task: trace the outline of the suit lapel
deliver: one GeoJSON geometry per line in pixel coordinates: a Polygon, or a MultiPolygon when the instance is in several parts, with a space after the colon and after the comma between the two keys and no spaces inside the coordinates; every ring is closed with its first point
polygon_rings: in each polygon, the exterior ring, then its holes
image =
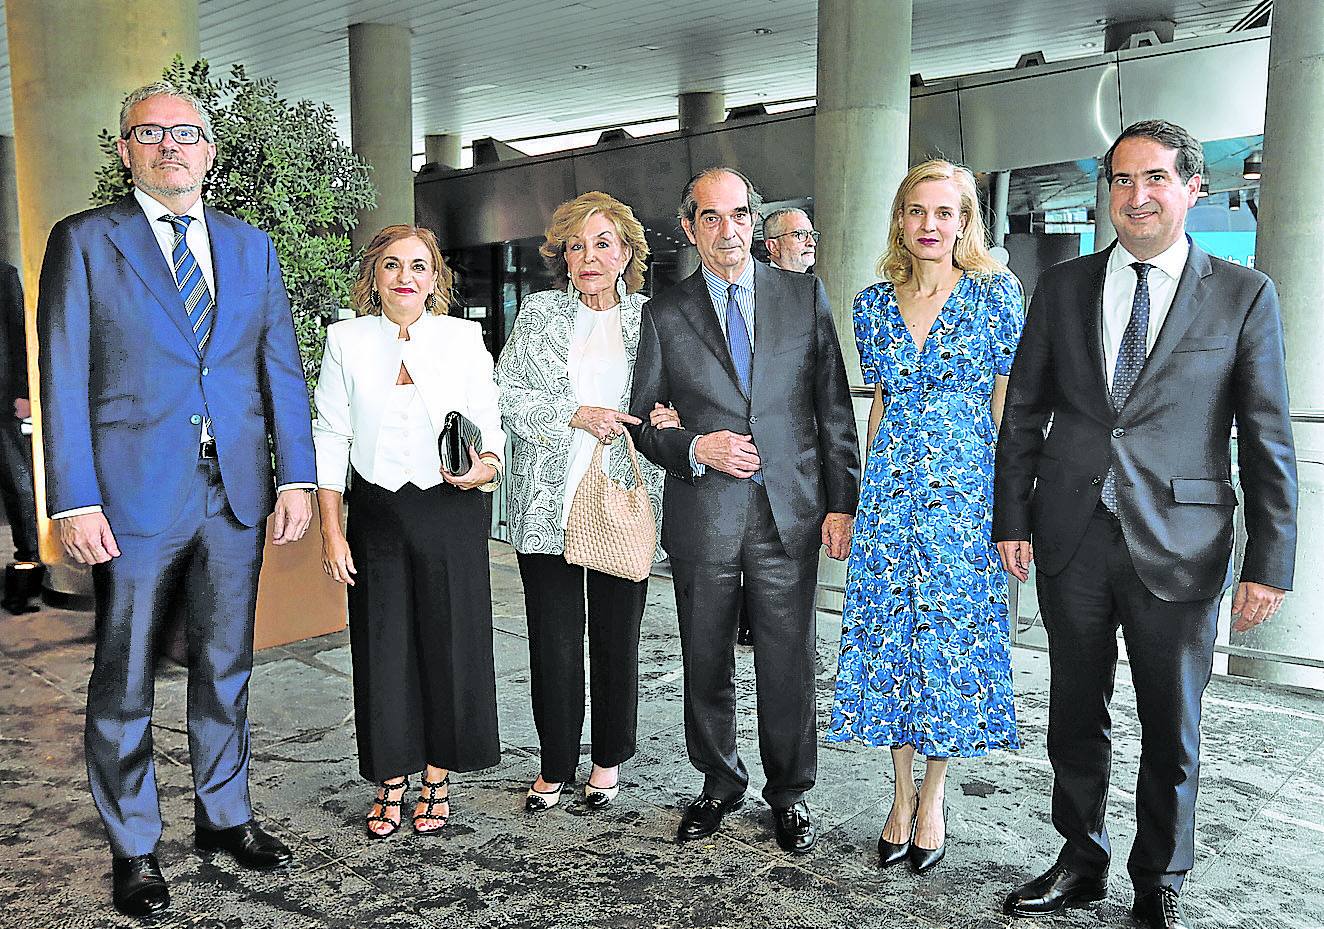
{"type": "Polygon", "coordinates": [[[240,290],[240,246],[228,224],[212,209],[204,206],[207,233],[210,243],[215,288],[212,327],[205,354],[216,341],[219,335],[223,335],[222,325],[226,317],[226,312],[234,301],[229,298],[240,290]]]}
{"type": "Polygon", "coordinates": [[[156,299],[162,311],[196,352],[196,341],[184,310],[177,286],[144,214],[135,197],[131,194],[116,205],[110,214],[114,224],[107,234],[110,240],[156,299]]]}
{"type": "Polygon", "coordinates": [[[1090,367],[1096,387],[1096,395],[1101,398],[1105,408],[1111,416],[1113,411],[1106,374],[1106,363],[1102,332],[1103,296],[1107,269],[1112,251],[1116,247],[1115,243],[1097,255],[1098,261],[1090,272],[1087,293],[1093,294],[1093,300],[1087,304],[1087,317],[1083,322],[1090,362],[1090,367]]]}
{"type": "Polygon", "coordinates": [[[1156,372],[1162,367],[1199,313],[1205,288],[1204,279],[1213,272],[1207,253],[1191,242],[1187,259],[1169,310],[1153,348],[1149,353],[1128,399],[1129,404],[1157,376],[1156,372]]]}
{"type": "MultiPolygon", "coordinates": [[[[701,268],[678,285],[685,291],[687,298],[683,303],[683,314],[703,343],[717,358],[735,386],[739,391],[739,381],[725,336],[717,319],[701,268]]],[[[755,326],[755,338],[758,338],[758,321],[755,326]]]]}
{"type": "Polygon", "coordinates": [[[772,350],[780,340],[782,319],[784,314],[777,312],[777,308],[782,306],[786,298],[784,284],[780,274],[775,273],[756,261],[754,278],[755,288],[755,313],[753,365],[751,379],[751,397],[760,393],[760,387],[771,374],[768,361],[772,350]]]}

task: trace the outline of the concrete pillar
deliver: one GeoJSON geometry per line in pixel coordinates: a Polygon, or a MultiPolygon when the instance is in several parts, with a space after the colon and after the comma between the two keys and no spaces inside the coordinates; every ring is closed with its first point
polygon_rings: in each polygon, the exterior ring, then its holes
{"type": "Polygon", "coordinates": [[[820,0],[818,7],[817,106],[815,124],[815,223],[822,236],[815,272],[824,282],[834,314],[851,384],[862,383],[851,317],[854,296],[875,280],[874,265],[885,248],[891,201],[908,168],[912,0],[820,0]]]}
{"type": "Polygon", "coordinates": [[[1110,188],[1103,165],[1102,159],[1100,159],[1096,183],[1095,228],[1094,251],[1098,252],[1104,250],[1116,240],[1116,234],[1110,212],[1110,188]]]}
{"type": "Polygon", "coordinates": [[[21,237],[18,204],[15,162],[15,145],[13,136],[0,136],[0,259],[16,267],[22,268],[21,237]]]}
{"type": "MultiPolygon", "coordinates": [[[[886,246],[891,202],[908,169],[909,144],[912,0],[818,0],[817,106],[815,123],[814,218],[822,237],[814,270],[826,287],[851,386],[862,384],[852,318],[854,296],[877,279],[873,268],[886,246]]],[[[818,606],[840,611],[845,577],[845,563],[820,558],[818,606]]],[[[869,396],[859,396],[854,401],[857,427],[862,446],[866,439],[869,396]]]]}
{"type": "Polygon", "coordinates": [[[683,92],[678,95],[679,124],[682,131],[704,125],[722,122],[725,117],[725,98],[723,92],[713,91],[700,91],[696,92],[683,92]]]}
{"type": "MultiPolygon", "coordinates": [[[[1302,89],[1324,86],[1324,19],[1314,3],[1277,3],[1272,14],[1264,140],[1264,167],[1260,193],[1255,265],[1274,279],[1281,299],[1286,337],[1288,376],[1294,410],[1324,411],[1324,341],[1319,324],[1318,296],[1324,289],[1324,178],[1313,158],[1301,157],[1324,136],[1324,95],[1302,89]]],[[[1277,616],[1243,635],[1231,634],[1231,644],[1324,659],[1324,573],[1317,569],[1324,550],[1324,460],[1324,424],[1299,422],[1294,428],[1299,464],[1300,508],[1295,587],[1277,616]]],[[[1233,658],[1228,664],[1231,671],[1279,681],[1322,686],[1324,671],[1233,658]]]]}
{"type": "Polygon", "coordinates": [[[351,241],[356,249],[365,246],[380,229],[388,225],[414,222],[412,104],[410,55],[411,35],[407,27],[393,24],[359,23],[349,26],[349,65],[352,149],[373,168],[372,179],[377,191],[377,207],[359,212],[358,225],[351,231],[351,241]]]}
{"type": "Polygon", "coordinates": [[[7,0],[5,8],[14,119],[15,161],[30,353],[29,370],[34,397],[34,471],[43,560],[53,566],[45,584],[58,593],[80,595],[90,592],[90,574],[73,564],[64,565],[58,544],[45,517],[44,476],[40,437],[40,407],[36,359],[35,310],[40,265],[51,226],[64,216],[88,208],[96,169],[106,162],[96,133],[101,126],[117,130],[121,102],[131,89],[157,79],[176,54],[191,63],[199,57],[198,0],[122,0],[113,4],[98,0],[7,0]]]}
{"type": "Polygon", "coordinates": [[[424,136],[425,148],[425,163],[434,163],[457,169],[461,167],[462,140],[458,134],[429,134],[424,136]]]}

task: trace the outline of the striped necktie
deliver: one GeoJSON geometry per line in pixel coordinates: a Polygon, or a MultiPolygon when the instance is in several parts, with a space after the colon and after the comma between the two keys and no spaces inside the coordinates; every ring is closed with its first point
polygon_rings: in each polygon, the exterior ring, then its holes
{"type": "Polygon", "coordinates": [[[177,216],[167,215],[160,217],[160,221],[169,222],[174,230],[174,239],[172,247],[172,267],[179,292],[196,340],[198,353],[202,355],[211,332],[214,303],[205,279],[195,257],[189,248],[186,239],[186,232],[194,217],[183,215],[177,216]]]}
{"type": "MultiPolygon", "coordinates": [[[[1137,276],[1137,280],[1130,319],[1123,334],[1114,368],[1110,397],[1114,410],[1120,413],[1137,381],[1147,357],[1147,338],[1150,310],[1150,295],[1147,280],[1147,272],[1154,266],[1141,262],[1131,264],[1137,276]]],[[[1115,469],[1110,468],[1105,478],[1101,493],[1102,502],[1109,511],[1116,513],[1118,504],[1117,491],[1117,481],[1115,469]]]]}

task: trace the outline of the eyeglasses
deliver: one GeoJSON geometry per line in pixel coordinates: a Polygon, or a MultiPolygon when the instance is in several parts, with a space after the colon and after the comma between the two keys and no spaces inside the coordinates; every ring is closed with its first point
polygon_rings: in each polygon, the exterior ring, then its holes
{"type": "Polygon", "coordinates": [[[130,133],[140,144],[149,145],[157,144],[163,141],[165,134],[169,133],[175,142],[182,145],[195,145],[204,138],[203,128],[195,125],[183,124],[168,127],[152,124],[141,124],[131,127],[130,133]]]}
{"type": "Polygon", "coordinates": [[[821,235],[820,231],[814,230],[797,229],[786,233],[771,237],[775,239],[789,236],[795,239],[797,243],[803,244],[806,240],[811,239],[816,244],[818,243],[821,235]]]}

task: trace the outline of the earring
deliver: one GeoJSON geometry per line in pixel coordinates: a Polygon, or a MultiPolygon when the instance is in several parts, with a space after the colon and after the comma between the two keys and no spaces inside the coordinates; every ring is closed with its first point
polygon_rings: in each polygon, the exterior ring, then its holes
{"type": "Polygon", "coordinates": [[[374,288],[370,294],[370,301],[373,307],[381,307],[381,298],[378,290],[374,288]]]}
{"type": "Polygon", "coordinates": [[[425,300],[425,309],[429,312],[434,312],[437,302],[435,293],[433,292],[428,294],[425,300]]]}

